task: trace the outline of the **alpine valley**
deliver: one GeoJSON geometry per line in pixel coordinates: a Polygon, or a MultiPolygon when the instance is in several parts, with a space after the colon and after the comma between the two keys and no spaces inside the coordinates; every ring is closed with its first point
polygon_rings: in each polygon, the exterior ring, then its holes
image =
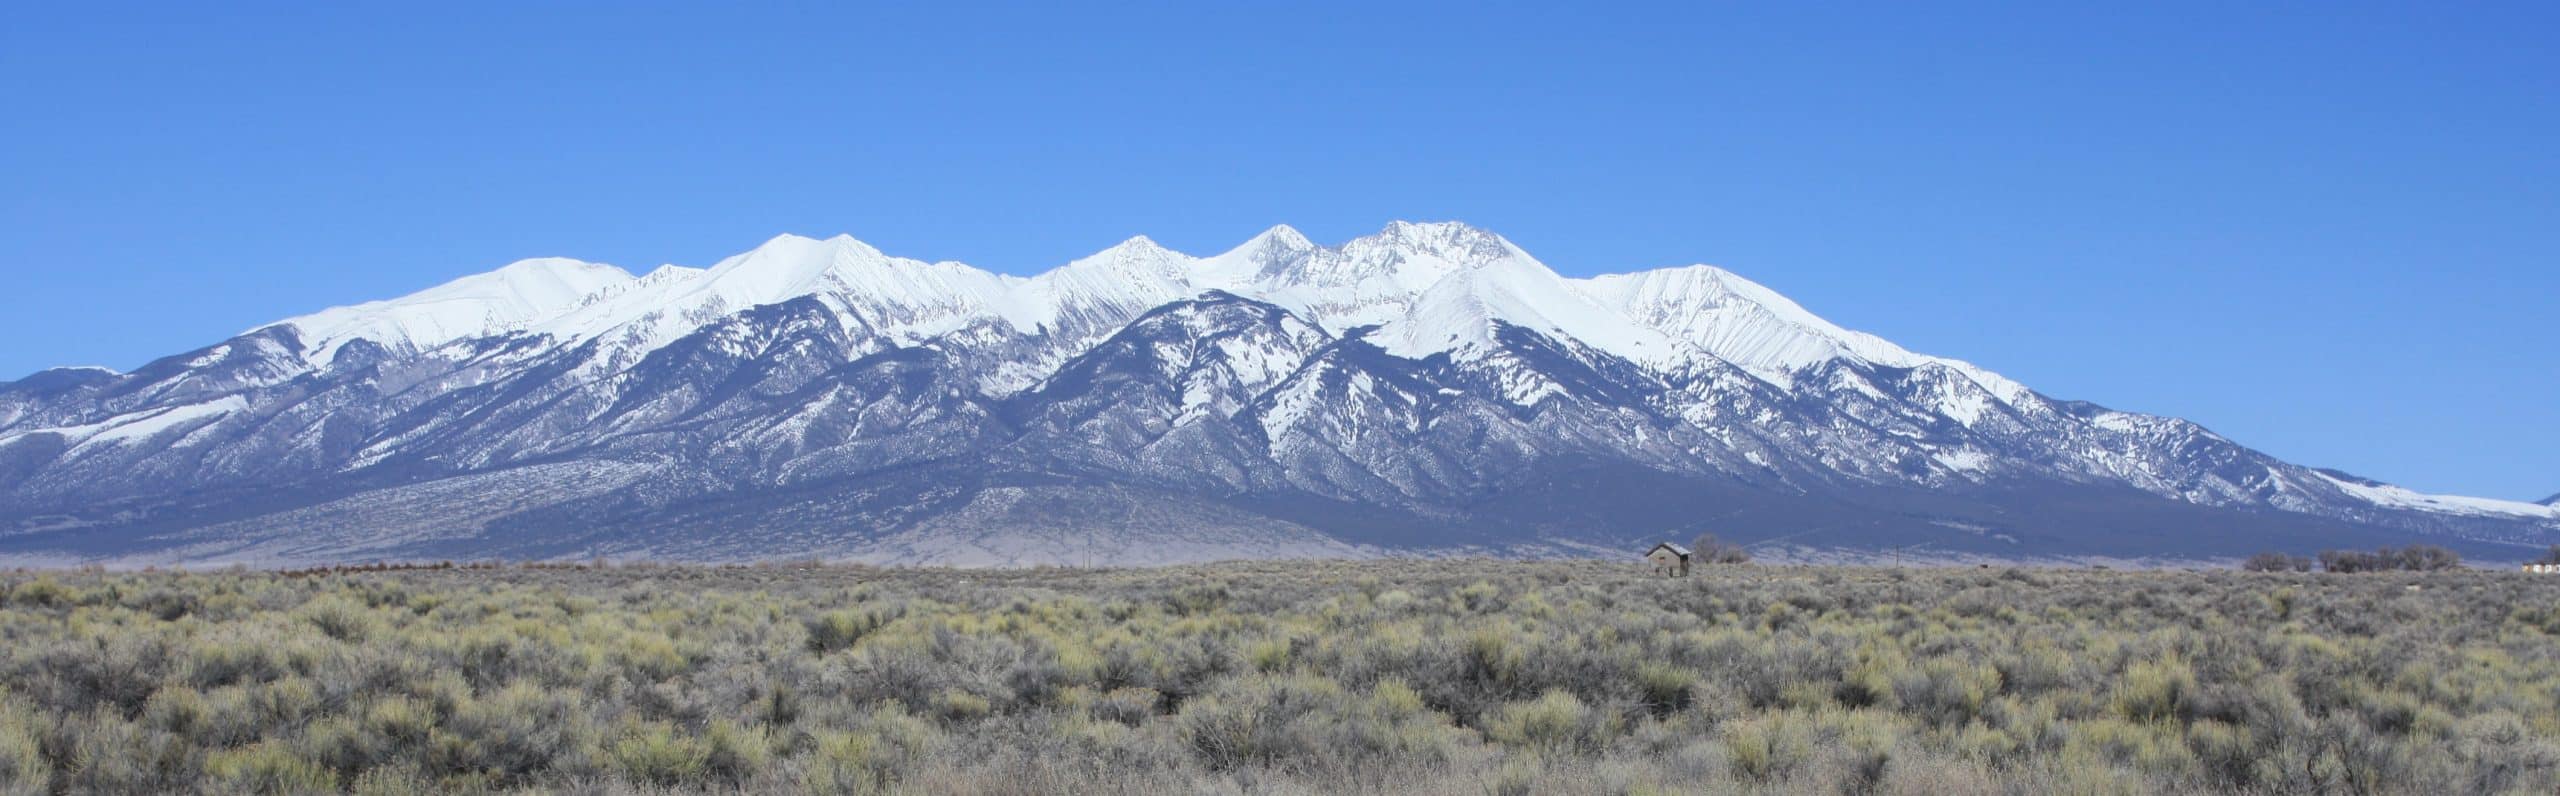
{"type": "Polygon", "coordinates": [[[1198,559],[1406,554],[1625,555],[1706,529],[1780,559],[1904,558],[2170,562],[2423,541],[2508,561],[2560,539],[2560,506],[2434,495],[2274,459],[2189,422],[2049,397],[1995,373],[1838,327],[1764,287],[1707,265],[1567,279],[1498,235],[1457,223],[1402,224],[1332,247],[1278,226],[1214,257],[1185,256],[1140,237],[1029,278],[889,256],[854,239],[783,236],[705,269],[666,266],[643,275],[567,259],[526,260],[409,295],[286,319],[129,371],[54,369],[0,386],[0,561],[48,564],[292,564],[482,558],[806,559],[981,565],[1155,563],[1198,559]]]}

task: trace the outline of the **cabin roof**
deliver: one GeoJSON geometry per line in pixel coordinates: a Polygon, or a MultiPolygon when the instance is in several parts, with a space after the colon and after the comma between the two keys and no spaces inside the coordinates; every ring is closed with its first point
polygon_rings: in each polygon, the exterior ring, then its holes
{"type": "Polygon", "coordinates": [[[1686,557],[1692,555],[1690,550],[1680,545],[1670,542],[1661,542],[1653,549],[1667,549],[1679,556],[1686,557]]]}

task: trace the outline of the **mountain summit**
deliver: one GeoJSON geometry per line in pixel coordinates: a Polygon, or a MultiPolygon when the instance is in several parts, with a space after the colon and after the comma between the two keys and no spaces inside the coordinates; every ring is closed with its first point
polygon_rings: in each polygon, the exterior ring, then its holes
{"type": "Polygon", "coordinates": [[[293,317],[132,370],[54,369],[0,387],[0,559],[41,561],[310,563],[382,558],[641,556],[699,561],[803,557],[976,564],[1153,562],[1249,556],[1337,556],[1397,553],[1614,554],[1709,529],[1775,557],[1849,557],[1917,546],[1950,558],[2187,560],[2424,539],[2495,557],[2560,540],[2560,506],[2435,495],[2275,460],[2188,422],[2051,398],[1985,369],[1844,328],[1735,273],[1704,265],[1568,279],[1499,235],[1460,223],[1403,223],[1330,247],[1280,225],[1206,258],[1172,251],[1142,236],[1027,278],[893,256],[852,238],[780,237],[703,269],[667,265],[644,275],[568,259],[526,260],[401,297],[293,317]]]}

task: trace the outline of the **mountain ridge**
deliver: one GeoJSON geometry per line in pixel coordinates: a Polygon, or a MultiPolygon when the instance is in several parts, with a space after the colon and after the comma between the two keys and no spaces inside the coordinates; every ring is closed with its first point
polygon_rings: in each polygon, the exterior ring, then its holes
{"type": "Polygon", "coordinates": [[[1568,279],[1499,235],[1455,222],[1394,222],[1378,233],[1323,247],[1283,224],[1206,258],[1169,250],[1142,235],[1031,277],[891,256],[853,238],[782,235],[704,269],[664,266],[645,275],[564,258],[527,260],[400,297],[293,317],[126,372],[55,369],[0,386],[0,554],[142,561],[373,556],[622,554],[741,559],[808,553],[888,561],[1155,561],[1160,550],[1369,555],[1398,552],[1590,553],[1689,524],[1790,541],[1785,549],[1814,557],[1927,543],[1989,557],[2215,557],[2242,543],[2291,546],[2429,537],[2492,555],[2560,536],[2560,507],[2415,492],[2273,459],[2186,421],[2058,400],[1963,360],[1919,354],[1831,322],[1739,274],[1703,265],[1568,279]],[[396,529],[368,539],[348,516],[396,529]],[[1656,488],[1590,505],[1634,483],[1656,488]]]}

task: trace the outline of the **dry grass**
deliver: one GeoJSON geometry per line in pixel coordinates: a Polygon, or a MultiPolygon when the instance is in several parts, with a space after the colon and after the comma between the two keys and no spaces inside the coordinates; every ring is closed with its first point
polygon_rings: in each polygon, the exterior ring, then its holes
{"type": "Polygon", "coordinates": [[[0,794],[134,792],[1461,793],[2537,793],[2560,792],[2560,578],[2474,572],[2345,575],[1710,567],[1687,579],[1648,578],[1634,564],[1478,562],[1290,562],[1151,570],[944,571],[817,567],[506,568],[301,574],[0,574],[0,794]]]}

